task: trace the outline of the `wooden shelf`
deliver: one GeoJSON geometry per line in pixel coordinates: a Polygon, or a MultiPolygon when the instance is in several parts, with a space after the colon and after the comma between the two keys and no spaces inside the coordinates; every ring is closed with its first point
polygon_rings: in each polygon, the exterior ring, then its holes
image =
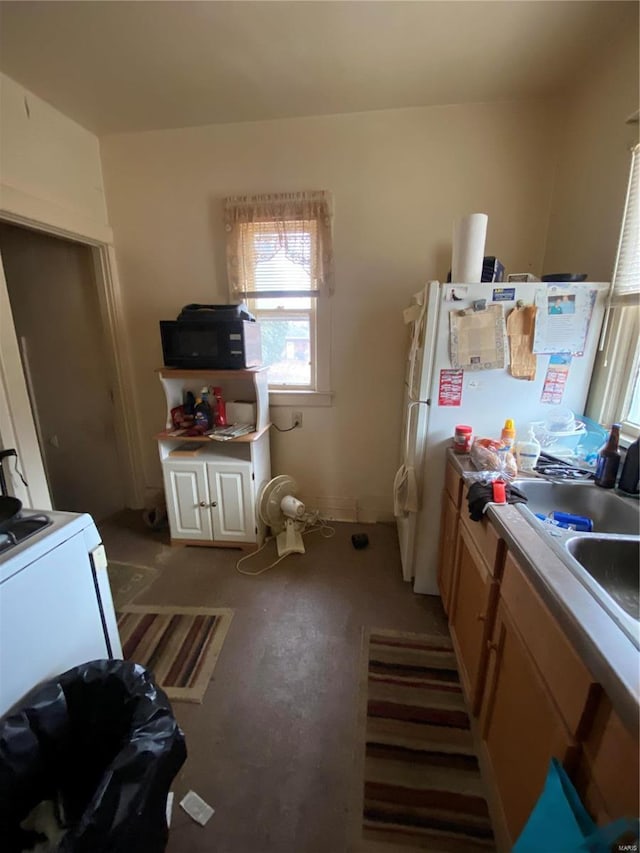
{"type": "Polygon", "coordinates": [[[222,445],[232,443],[248,443],[257,441],[263,434],[269,430],[272,424],[268,423],[261,430],[246,434],[221,442],[215,440],[203,435],[191,436],[182,435],[174,436],[166,431],[159,433],[155,436],[156,440],[161,441],[173,441],[181,443],[186,442],[198,442],[202,443],[206,440],[213,446],[220,444],[222,445]]]}
{"type": "Polygon", "coordinates": [[[190,379],[196,377],[203,377],[213,375],[230,378],[239,378],[248,377],[268,370],[268,366],[243,369],[187,369],[164,367],[158,368],[154,371],[162,377],[168,379],[190,379]]]}

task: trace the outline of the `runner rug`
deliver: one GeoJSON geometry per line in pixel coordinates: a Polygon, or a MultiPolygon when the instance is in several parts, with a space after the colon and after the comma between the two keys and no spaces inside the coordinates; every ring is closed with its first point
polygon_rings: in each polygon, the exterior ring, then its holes
{"type": "Polygon", "coordinates": [[[170,699],[201,703],[212,675],[233,615],[233,610],[220,608],[131,605],[118,608],[117,617],[124,658],[144,666],[152,671],[157,682],[170,699]]]}
{"type": "Polygon", "coordinates": [[[467,712],[450,639],[446,637],[373,630],[368,635],[366,721],[362,839],[362,850],[434,850],[455,853],[494,849],[494,839],[467,712]]]}

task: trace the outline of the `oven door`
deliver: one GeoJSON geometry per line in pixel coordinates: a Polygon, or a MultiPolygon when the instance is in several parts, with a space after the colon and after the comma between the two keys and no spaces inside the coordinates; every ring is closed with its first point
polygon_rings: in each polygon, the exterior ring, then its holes
{"type": "Polygon", "coordinates": [[[82,530],[30,562],[28,546],[22,553],[25,566],[0,584],[0,714],[5,713],[36,685],[84,662],[111,657],[93,569],[82,530]]]}

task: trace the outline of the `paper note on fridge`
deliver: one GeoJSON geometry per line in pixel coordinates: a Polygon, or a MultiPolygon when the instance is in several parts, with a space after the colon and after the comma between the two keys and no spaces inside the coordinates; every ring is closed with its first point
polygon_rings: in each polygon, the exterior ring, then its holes
{"type": "Polygon", "coordinates": [[[537,309],[533,351],[535,354],[580,353],[584,351],[587,333],[593,306],[590,289],[584,285],[575,286],[562,286],[550,285],[536,291],[535,303],[537,309]]]}
{"type": "Polygon", "coordinates": [[[505,368],[505,322],[502,304],[488,306],[485,310],[475,311],[471,309],[459,311],[452,310],[449,315],[450,323],[450,355],[452,367],[472,371],[477,370],[500,369],[505,368]]]}

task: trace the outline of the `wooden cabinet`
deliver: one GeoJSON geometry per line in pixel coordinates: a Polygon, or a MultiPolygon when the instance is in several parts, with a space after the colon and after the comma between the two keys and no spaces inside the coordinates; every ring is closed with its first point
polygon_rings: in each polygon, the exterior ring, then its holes
{"type": "Polygon", "coordinates": [[[624,727],[605,694],[600,697],[592,725],[584,741],[582,752],[574,781],[579,794],[589,812],[600,826],[622,816],[632,818],[637,816],[640,799],[638,758],[639,754],[638,733],[632,734],[624,727]]]}
{"type": "Polygon", "coordinates": [[[550,760],[553,755],[569,769],[577,759],[577,743],[568,731],[550,694],[504,604],[500,601],[490,648],[491,658],[481,720],[485,765],[489,771],[489,782],[497,796],[498,808],[509,846],[515,841],[542,791],[550,760]]]}
{"type": "Polygon", "coordinates": [[[488,653],[487,643],[492,627],[498,593],[498,584],[493,575],[493,567],[489,566],[473,541],[466,523],[462,520],[459,526],[459,536],[455,564],[455,585],[451,599],[450,628],[452,639],[457,655],[461,680],[472,714],[477,714],[480,706],[488,653]]]}
{"type": "Polygon", "coordinates": [[[445,613],[449,613],[453,588],[456,550],[458,537],[458,529],[460,505],[462,493],[462,478],[450,461],[446,464],[444,489],[442,495],[442,499],[438,562],[437,580],[445,613]]]}
{"type": "Polygon", "coordinates": [[[162,467],[172,544],[182,544],[248,547],[261,544],[264,539],[265,529],[256,512],[256,503],[262,487],[270,478],[270,463],[267,372],[263,369],[226,371],[199,370],[190,371],[165,368],[159,371],[167,402],[167,422],[165,430],[156,436],[162,467]],[[255,404],[256,431],[222,443],[203,436],[191,437],[172,435],[170,410],[181,403],[186,391],[198,392],[204,385],[221,387],[226,402],[237,400],[255,404]]]}
{"type": "Polygon", "coordinates": [[[601,825],[617,818],[638,816],[639,734],[624,727],[603,690],[514,555],[508,551],[488,518],[475,523],[467,517],[467,487],[449,460],[446,471],[440,535],[439,586],[446,612],[464,691],[473,715],[480,715],[476,731],[480,744],[481,760],[500,849],[511,849],[542,791],[552,756],[562,762],[590,814],[601,825]]]}
{"type": "Polygon", "coordinates": [[[442,500],[440,535],[438,563],[438,584],[445,613],[449,614],[453,581],[456,551],[458,536],[458,524],[459,518],[458,509],[451,499],[448,493],[444,490],[442,500]]]}

